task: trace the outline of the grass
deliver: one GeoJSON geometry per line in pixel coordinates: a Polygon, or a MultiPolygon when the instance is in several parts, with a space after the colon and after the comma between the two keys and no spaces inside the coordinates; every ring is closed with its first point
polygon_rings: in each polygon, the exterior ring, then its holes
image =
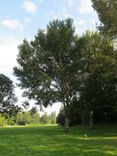
{"type": "Polygon", "coordinates": [[[100,126],[93,130],[91,130],[87,127],[83,126],[79,126],[71,128],[71,131],[69,135],[65,135],[62,130],[61,127],[55,126],[51,126],[47,125],[49,126],[36,126],[18,127],[0,128],[0,156],[117,156],[117,126],[113,125],[109,126],[100,126]]]}

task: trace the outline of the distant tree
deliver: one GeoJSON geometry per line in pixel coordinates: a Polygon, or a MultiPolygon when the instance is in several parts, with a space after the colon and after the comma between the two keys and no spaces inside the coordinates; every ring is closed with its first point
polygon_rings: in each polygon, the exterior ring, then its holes
{"type": "Polygon", "coordinates": [[[78,85],[77,80],[78,72],[77,74],[78,69],[78,65],[76,61],[78,51],[76,49],[76,42],[77,38],[75,34],[75,30],[73,25],[73,21],[71,19],[67,19],[62,21],[56,20],[52,21],[47,27],[47,31],[39,30],[38,34],[36,35],[34,40],[29,43],[28,41],[24,40],[22,45],[19,46],[19,54],[17,60],[19,66],[14,68],[14,73],[18,78],[20,81],[20,86],[27,89],[24,95],[30,97],[28,98],[33,99],[38,102],[36,103],[39,105],[48,106],[49,104],[51,105],[55,102],[62,102],[62,103],[64,107],[66,120],[65,128],[66,132],[69,128],[69,108],[73,97],[77,94],[77,90],[76,89],[78,85]]]}
{"type": "Polygon", "coordinates": [[[25,125],[26,124],[26,120],[24,114],[24,112],[18,112],[17,115],[17,119],[16,117],[17,121],[16,119],[18,125],[25,125]]]}
{"type": "Polygon", "coordinates": [[[40,116],[39,112],[36,112],[34,115],[34,117],[33,122],[36,123],[40,123],[40,116]]]}
{"type": "Polygon", "coordinates": [[[56,112],[52,112],[49,116],[51,124],[56,124],[56,112]]]}
{"type": "Polygon", "coordinates": [[[45,113],[41,116],[40,121],[40,123],[47,124],[51,123],[50,122],[50,121],[49,117],[47,113],[45,113]]]}
{"type": "Polygon", "coordinates": [[[40,117],[39,113],[38,112],[36,107],[32,107],[30,111],[29,110],[30,114],[30,115],[32,119],[32,123],[39,123],[40,117]]]}
{"type": "Polygon", "coordinates": [[[32,123],[32,117],[29,111],[27,111],[23,113],[23,120],[24,120],[26,124],[28,124],[32,123]]]}
{"type": "Polygon", "coordinates": [[[14,116],[10,116],[9,118],[8,116],[6,120],[7,124],[8,125],[15,125],[16,123],[15,117],[14,116]]]}
{"type": "Polygon", "coordinates": [[[14,92],[14,86],[12,81],[6,76],[2,74],[0,74],[0,114],[7,116],[10,116],[8,115],[12,116],[16,114],[19,110],[18,106],[16,106],[17,99],[14,92]]]}
{"type": "Polygon", "coordinates": [[[0,115],[0,126],[2,126],[7,125],[7,121],[4,116],[0,115]]]}

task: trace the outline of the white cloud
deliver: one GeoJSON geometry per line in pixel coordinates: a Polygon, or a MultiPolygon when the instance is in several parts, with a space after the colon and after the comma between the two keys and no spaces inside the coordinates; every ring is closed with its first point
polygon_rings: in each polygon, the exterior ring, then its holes
{"type": "Polygon", "coordinates": [[[13,67],[16,65],[16,57],[18,53],[18,48],[17,48],[19,44],[18,43],[17,39],[9,37],[9,38],[0,39],[0,72],[1,72],[6,75],[11,76],[12,74],[11,75],[13,67]]]}
{"type": "Polygon", "coordinates": [[[23,3],[22,7],[23,7],[26,12],[31,13],[35,13],[37,10],[37,5],[33,2],[29,0],[25,0],[23,3]]]}
{"type": "Polygon", "coordinates": [[[33,20],[29,17],[25,17],[27,18],[23,18],[25,19],[21,22],[17,20],[11,19],[5,19],[2,21],[1,22],[2,25],[8,28],[14,30],[21,31],[25,28],[24,27],[28,26],[26,25],[28,24],[33,20]]]}
{"type": "Polygon", "coordinates": [[[85,27],[87,24],[85,20],[84,19],[78,20],[79,19],[74,19],[75,30],[76,34],[81,34],[85,31],[85,27]]]}
{"type": "Polygon", "coordinates": [[[47,12],[46,17],[48,20],[49,21],[59,19],[73,18],[73,17],[68,11],[66,8],[64,8],[60,11],[62,12],[58,12],[50,11],[52,12],[47,12]]]}
{"type": "Polygon", "coordinates": [[[91,0],[81,0],[80,7],[78,7],[78,9],[81,14],[85,14],[93,12],[94,10],[92,6],[92,4],[91,0]]]}
{"type": "Polygon", "coordinates": [[[22,30],[23,28],[23,24],[17,20],[8,19],[4,19],[1,23],[3,23],[1,24],[8,28],[18,30],[22,30]]]}

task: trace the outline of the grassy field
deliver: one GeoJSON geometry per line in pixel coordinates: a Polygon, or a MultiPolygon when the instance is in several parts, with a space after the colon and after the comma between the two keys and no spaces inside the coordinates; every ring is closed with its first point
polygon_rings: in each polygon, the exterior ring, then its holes
{"type": "Polygon", "coordinates": [[[100,126],[93,130],[91,130],[87,127],[79,126],[71,128],[71,131],[69,135],[65,135],[60,127],[56,126],[36,126],[18,127],[0,128],[0,156],[117,156],[117,126],[110,125],[112,126],[100,126]]]}

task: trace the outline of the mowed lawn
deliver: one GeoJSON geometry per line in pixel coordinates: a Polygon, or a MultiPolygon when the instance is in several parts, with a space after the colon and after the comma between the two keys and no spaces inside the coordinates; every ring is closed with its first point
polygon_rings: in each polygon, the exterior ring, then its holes
{"type": "Polygon", "coordinates": [[[70,134],[66,135],[63,132],[62,128],[57,126],[36,126],[18,127],[0,128],[0,156],[117,156],[117,126],[111,125],[109,126],[100,126],[93,130],[91,130],[87,127],[79,126],[71,128],[71,130],[70,134]]]}

